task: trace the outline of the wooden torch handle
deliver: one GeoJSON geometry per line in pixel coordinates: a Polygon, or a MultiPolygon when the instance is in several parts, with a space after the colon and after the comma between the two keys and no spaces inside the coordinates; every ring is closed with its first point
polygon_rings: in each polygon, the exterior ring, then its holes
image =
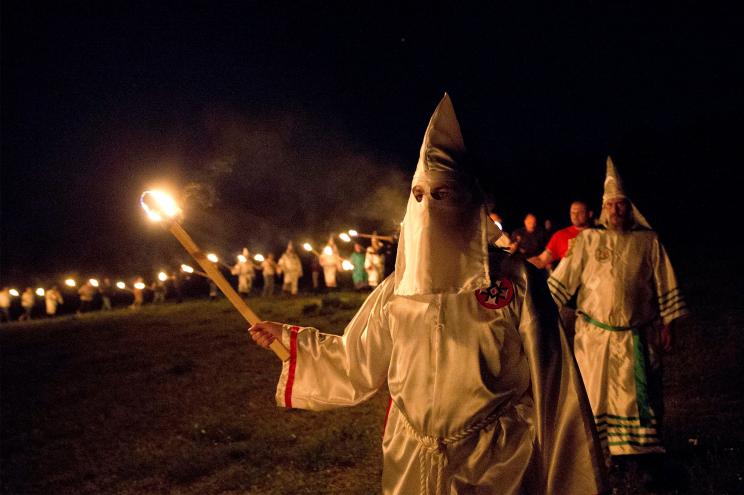
{"type": "MultiPolygon", "coordinates": [[[[240,296],[232,287],[213,263],[207,259],[206,255],[199,248],[186,231],[176,222],[172,222],[169,229],[186,250],[197,262],[249,324],[254,325],[260,322],[260,318],[256,315],[240,296]]],[[[271,350],[283,361],[289,360],[289,352],[285,346],[278,340],[274,340],[270,346],[271,350]]]]}

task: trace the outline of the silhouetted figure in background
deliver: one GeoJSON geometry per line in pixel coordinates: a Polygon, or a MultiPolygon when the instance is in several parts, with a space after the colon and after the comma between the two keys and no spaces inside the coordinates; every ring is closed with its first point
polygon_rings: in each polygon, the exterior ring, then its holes
{"type": "Polygon", "coordinates": [[[362,289],[368,286],[368,277],[365,268],[365,261],[366,255],[361,244],[357,243],[354,243],[353,251],[350,257],[350,261],[354,267],[352,273],[352,280],[355,288],[358,290],[362,289]]]}
{"type": "Polygon", "coordinates": [[[262,272],[264,283],[262,294],[263,297],[273,296],[275,285],[275,277],[278,269],[274,254],[270,252],[261,264],[262,272]]]}
{"type": "Polygon", "coordinates": [[[0,292],[0,322],[10,322],[10,312],[11,300],[10,289],[4,286],[0,292]]]}
{"type": "Polygon", "coordinates": [[[164,281],[159,280],[161,279],[156,279],[151,285],[151,289],[153,293],[153,304],[157,304],[165,302],[166,289],[164,281]]]}
{"type": "Polygon", "coordinates": [[[383,243],[376,237],[372,237],[371,244],[366,250],[365,263],[364,264],[367,274],[368,283],[370,287],[376,287],[381,283],[384,278],[385,262],[385,255],[383,251],[383,243]]]}
{"type": "Polygon", "coordinates": [[[80,306],[77,312],[80,314],[90,311],[92,309],[92,305],[97,289],[92,285],[90,281],[88,281],[78,289],[78,293],[80,298],[80,306]]]}
{"type": "Polygon", "coordinates": [[[278,267],[283,276],[283,284],[282,289],[284,293],[296,295],[298,291],[298,282],[303,273],[301,261],[294,249],[291,241],[290,240],[285,251],[280,258],[278,262],[278,267]]]}
{"type": "Polygon", "coordinates": [[[32,319],[32,314],[35,303],[35,295],[33,289],[28,286],[21,296],[21,305],[24,311],[22,315],[19,317],[19,321],[24,321],[32,319]]]}
{"type": "Polygon", "coordinates": [[[58,306],[65,303],[64,302],[63,298],[57,286],[53,286],[52,288],[46,291],[44,295],[45,299],[45,303],[46,315],[49,317],[55,317],[57,312],[58,306]]]}
{"type": "Polygon", "coordinates": [[[114,295],[114,288],[109,278],[104,278],[102,282],[100,287],[100,291],[102,299],[102,305],[101,309],[105,311],[112,310],[112,299],[114,295]]]}
{"type": "Polygon", "coordinates": [[[323,269],[325,286],[329,289],[335,289],[337,286],[337,271],[340,269],[341,261],[337,247],[332,236],[331,236],[321,253],[319,261],[323,269]]]}
{"type": "Polygon", "coordinates": [[[311,260],[311,269],[312,285],[313,291],[317,292],[319,288],[320,272],[323,270],[320,264],[319,257],[313,254],[311,260]]]}
{"type": "Polygon", "coordinates": [[[525,258],[529,258],[538,255],[543,251],[548,239],[544,229],[538,225],[536,215],[529,213],[525,216],[524,223],[524,227],[519,228],[514,231],[511,236],[512,246],[512,251],[516,254],[520,255],[525,258]]]}
{"type": "Polygon", "coordinates": [[[133,302],[130,308],[134,310],[139,310],[142,306],[144,302],[144,279],[141,277],[137,277],[133,286],[132,292],[134,297],[133,302]]]}
{"type": "Polygon", "coordinates": [[[242,251],[243,260],[241,259],[232,267],[231,274],[238,276],[238,292],[243,297],[247,297],[252,290],[255,277],[255,268],[248,249],[244,247],[242,251]]]}

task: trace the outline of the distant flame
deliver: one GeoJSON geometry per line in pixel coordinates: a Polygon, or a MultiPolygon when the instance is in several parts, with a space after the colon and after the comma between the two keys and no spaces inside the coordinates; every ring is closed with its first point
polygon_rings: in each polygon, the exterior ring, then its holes
{"type": "Polygon", "coordinates": [[[239,254],[237,257],[238,261],[241,263],[246,263],[247,261],[247,259],[245,255],[239,254]]]}
{"type": "Polygon", "coordinates": [[[168,277],[166,273],[161,271],[161,272],[158,273],[158,280],[160,280],[162,282],[166,281],[168,277]]]}
{"type": "Polygon", "coordinates": [[[306,242],[306,243],[303,244],[303,248],[307,251],[309,252],[313,249],[311,244],[306,242]]]}
{"type": "Polygon", "coordinates": [[[116,287],[122,290],[126,288],[126,284],[122,281],[120,281],[116,283],[116,287]]]}
{"type": "Polygon", "coordinates": [[[11,296],[18,297],[20,295],[18,290],[14,289],[10,289],[9,292],[11,296]]]}
{"type": "Polygon", "coordinates": [[[333,248],[332,250],[331,246],[325,246],[323,249],[323,254],[328,256],[333,255],[333,248]]]}
{"type": "Polygon", "coordinates": [[[188,265],[184,264],[182,264],[181,267],[180,267],[183,272],[188,273],[192,273],[194,272],[194,268],[188,265]]]}
{"type": "Polygon", "coordinates": [[[42,296],[42,298],[45,294],[45,290],[42,288],[37,288],[35,292],[37,294],[35,295],[42,296]]]}
{"type": "Polygon", "coordinates": [[[73,279],[70,278],[66,279],[64,283],[69,287],[75,287],[76,285],[76,281],[73,279]]]}
{"type": "Polygon", "coordinates": [[[343,270],[348,271],[350,271],[354,269],[354,265],[348,260],[343,260],[342,265],[343,270]]]}
{"type": "Polygon", "coordinates": [[[219,259],[217,255],[213,253],[208,253],[207,255],[207,259],[212,262],[215,263],[219,262],[219,259]]]}
{"type": "Polygon", "coordinates": [[[146,289],[144,288],[146,287],[145,284],[143,282],[137,282],[134,284],[134,288],[140,290],[146,289]]]}
{"type": "Polygon", "coordinates": [[[352,237],[354,237],[358,236],[358,232],[356,230],[352,229],[351,228],[348,232],[348,235],[352,237]]]}
{"type": "Polygon", "coordinates": [[[89,283],[94,287],[99,287],[99,282],[97,279],[93,278],[91,278],[90,280],[89,278],[89,283]]]}
{"type": "Polygon", "coordinates": [[[351,241],[351,237],[346,233],[341,233],[340,235],[339,233],[339,238],[345,242],[347,242],[347,243],[351,241]]]}
{"type": "Polygon", "coordinates": [[[254,259],[258,262],[263,262],[265,259],[263,255],[261,254],[256,254],[254,257],[254,259]]]}

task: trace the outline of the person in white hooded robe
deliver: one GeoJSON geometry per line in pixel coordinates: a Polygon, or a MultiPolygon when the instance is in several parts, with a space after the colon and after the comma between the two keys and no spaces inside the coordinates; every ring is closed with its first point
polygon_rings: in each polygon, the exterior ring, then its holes
{"type": "Polygon", "coordinates": [[[602,211],[596,227],[583,229],[548,281],[554,300],[562,306],[577,292],[577,317],[574,344],[575,354],[593,411],[602,443],[612,456],[664,453],[660,432],[663,407],[661,391],[661,353],[671,348],[672,322],[689,312],[666,251],[648,222],[628,197],[612,160],[607,158],[602,211]]]}
{"type": "Polygon", "coordinates": [[[278,271],[283,274],[283,284],[282,288],[283,292],[293,295],[298,294],[298,285],[299,279],[303,274],[303,270],[300,258],[295,251],[292,243],[290,240],[285,251],[280,258],[277,264],[278,271]]]}
{"type": "Polygon", "coordinates": [[[384,277],[385,256],[383,252],[383,244],[375,234],[371,240],[371,245],[367,248],[365,258],[364,267],[367,273],[368,281],[370,287],[375,287],[381,283],[384,277]]]}
{"type": "Polygon", "coordinates": [[[251,258],[248,248],[244,247],[242,251],[242,257],[240,257],[237,263],[231,268],[231,275],[238,275],[238,293],[245,297],[251,293],[255,276],[256,268],[251,258]]]}
{"type": "Polygon", "coordinates": [[[325,286],[330,289],[337,287],[337,272],[341,267],[341,258],[337,247],[333,239],[333,236],[331,236],[322,251],[319,257],[319,263],[323,269],[325,286]]]}
{"type": "Polygon", "coordinates": [[[356,405],[387,385],[392,399],[383,440],[382,492],[392,494],[536,493],[593,494],[606,490],[604,467],[586,396],[547,288],[534,269],[502,252],[488,248],[490,222],[479,195],[472,192],[476,183],[462,171],[465,149],[453,105],[446,94],[433,114],[425,135],[400,236],[395,272],[374,289],[341,336],[324,334],[313,328],[265,322],[250,327],[252,338],[264,348],[277,337],[290,349],[290,359],[284,363],[275,395],[279,406],[316,410],[356,405]]]}

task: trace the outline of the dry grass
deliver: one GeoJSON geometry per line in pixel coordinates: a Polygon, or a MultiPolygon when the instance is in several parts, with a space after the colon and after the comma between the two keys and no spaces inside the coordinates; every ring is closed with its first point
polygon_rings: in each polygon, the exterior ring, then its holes
{"type": "MultiPolygon", "coordinates": [[[[251,345],[241,318],[224,302],[195,301],[146,307],[136,315],[126,310],[4,326],[0,331],[2,359],[2,493],[160,493],[193,494],[232,493],[279,494],[318,493],[363,494],[378,492],[381,460],[379,442],[388,395],[382,394],[358,408],[319,413],[276,409],[273,396],[280,365],[273,355],[251,345]]],[[[667,466],[671,487],[655,493],[743,493],[741,363],[743,308],[728,305],[702,287],[689,288],[697,313],[682,324],[676,354],[669,359],[666,377],[668,420],[665,440],[670,449],[667,466]]],[[[257,312],[265,318],[313,325],[331,332],[340,332],[362,299],[358,294],[344,293],[323,303],[319,297],[301,297],[296,299],[252,300],[257,312]]],[[[614,475],[615,493],[645,493],[636,472],[631,469],[614,475]]]]}

